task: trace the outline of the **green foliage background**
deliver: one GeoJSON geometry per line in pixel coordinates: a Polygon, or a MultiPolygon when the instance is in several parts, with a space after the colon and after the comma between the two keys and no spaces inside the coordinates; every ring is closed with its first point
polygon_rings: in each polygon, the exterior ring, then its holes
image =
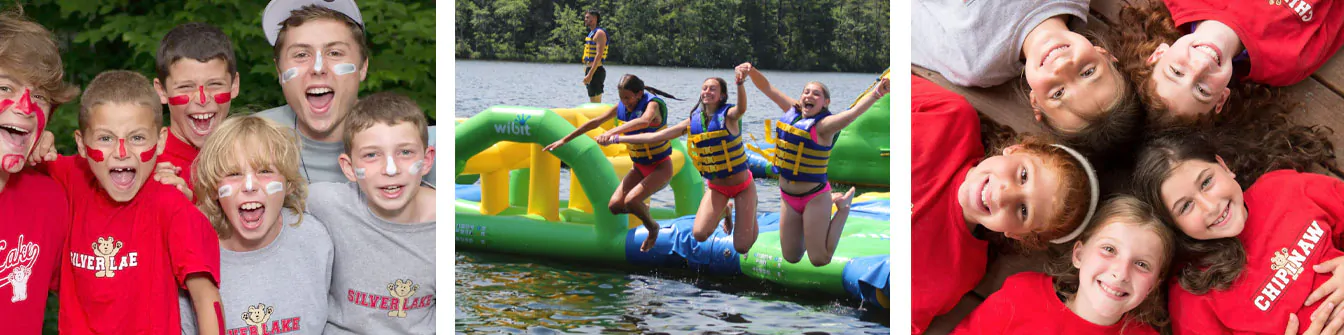
{"type": "Polygon", "coordinates": [[[598,9],[602,14],[600,25],[611,34],[608,62],[631,65],[683,66],[709,68],[729,68],[748,60],[760,68],[799,71],[879,72],[889,67],[889,0],[681,0],[615,1],[581,0],[460,0],[455,5],[455,57],[462,59],[484,59],[579,63],[583,40],[588,31],[581,20],[586,9],[598,9]]]}
{"type": "MultiPolygon", "coordinates": [[[[155,56],[161,37],[176,25],[189,22],[205,22],[221,28],[232,40],[241,77],[240,96],[235,99],[231,109],[234,114],[255,112],[286,104],[276,74],[272,49],[261,28],[261,13],[269,1],[251,0],[194,0],[170,1],[93,0],[38,0],[21,2],[26,17],[54,31],[61,47],[67,81],[83,87],[100,72],[113,69],[135,70],[153,79],[155,72],[155,56]]],[[[382,91],[393,91],[408,95],[417,101],[433,125],[435,117],[435,1],[360,0],[356,1],[366,24],[366,35],[372,52],[367,80],[361,84],[361,96],[382,91]]],[[[77,124],[78,99],[58,109],[47,128],[56,134],[58,150],[63,153],[75,152],[71,134],[77,124]]],[[[0,10],[14,10],[15,1],[0,1],[0,10]]]]}
{"type": "MultiPolygon", "coordinates": [[[[155,56],[161,37],[174,26],[188,22],[206,22],[221,28],[233,41],[241,80],[241,92],[232,105],[232,113],[250,113],[285,104],[276,76],[272,50],[261,28],[261,13],[269,1],[249,0],[194,0],[170,1],[93,0],[40,0],[36,1],[0,1],[0,10],[14,10],[21,5],[25,16],[53,31],[61,48],[67,81],[83,87],[100,72],[113,69],[124,69],[137,71],[151,78],[155,75],[155,56]]],[[[356,1],[366,24],[366,34],[372,53],[367,80],[361,85],[361,95],[390,90],[406,94],[417,101],[434,125],[435,114],[435,1],[360,0],[356,1]]],[[[77,124],[78,99],[59,108],[50,121],[48,130],[56,134],[58,151],[69,154],[75,151],[71,135],[77,124]]],[[[49,297],[44,334],[56,334],[56,298],[49,297]]]]}

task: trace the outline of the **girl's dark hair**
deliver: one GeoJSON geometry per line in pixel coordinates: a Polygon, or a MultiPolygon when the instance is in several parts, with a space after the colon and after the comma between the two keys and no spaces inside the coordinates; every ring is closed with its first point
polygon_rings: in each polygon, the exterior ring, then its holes
{"type": "Polygon", "coordinates": [[[598,9],[588,9],[585,13],[594,17],[595,19],[595,25],[600,25],[601,19],[601,15],[598,9]]]}
{"type": "Polygon", "coordinates": [[[639,92],[647,90],[659,96],[665,97],[676,100],[681,100],[667,93],[652,87],[646,86],[642,80],[636,76],[631,74],[627,74],[623,76],[618,85],[618,89],[634,92],[639,92]]]}
{"type": "MultiPolygon", "coordinates": [[[[1075,148],[1090,158],[1100,159],[1103,163],[1110,160],[1106,158],[1119,149],[1129,148],[1135,145],[1137,135],[1144,122],[1144,115],[1138,92],[1123,67],[1122,62],[1107,62],[1122,79],[1119,93],[1115,101],[1095,115],[1080,116],[1088,122],[1088,126],[1073,132],[1062,131],[1053,125],[1051,119],[1047,116],[1041,119],[1047,132],[1059,139],[1061,143],[1075,148]]],[[[1081,32],[1093,44],[1114,53],[1115,36],[1114,32],[1081,32]]],[[[1027,94],[1029,87],[1023,76],[1018,89],[1019,94],[1030,106],[1030,99],[1027,94]]]]}
{"type": "MultiPolygon", "coordinates": [[[[721,97],[718,102],[719,109],[727,103],[727,99],[726,82],[723,78],[719,77],[712,77],[705,80],[715,80],[720,85],[720,89],[721,97]]],[[[690,111],[692,114],[701,107],[702,103],[701,99],[697,99],[697,103],[690,111]]]]}
{"type": "MultiPolygon", "coordinates": [[[[1163,224],[1152,206],[1132,196],[1126,195],[1118,195],[1107,200],[1101,205],[1088,228],[1074,244],[1074,248],[1083,246],[1099,231],[1105,226],[1118,223],[1129,224],[1148,229],[1158,236],[1164,248],[1160,255],[1160,263],[1157,269],[1158,281],[1139,306],[1126,313],[1126,318],[1148,324],[1158,329],[1168,326],[1170,319],[1166,309],[1164,283],[1168,275],[1175,253],[1175,233],[1171,228],[1163,224]]],[[[1055,290],[1067,299],[1072,299],[1077,292],[1080,283],[1079,270],[1073,266],[1073,251],[1069,250],[1060,250],[1060,255],[1053,257],[1045,266],[1046,273],[1053,277],[1055,290]]]]}
{"type": "MultiPolygon", "coordinates": [[[[1133,189],[1136,197],[1153,206],[1163,222],[1176,231],[1180,230],[1162,198],[1161,185],[1178,165],[1187,161],[1195,160],[1218,164],[1218,148],[1208,135],[1198,131],[1175,130],[1160,134],[1146,142],[1139,152],[1133,178],[1133,189]]],[[[1178,275],[1180,286],[1194,294],[1204,294],[1213,289],[1226,290],[1245,268],[1246,256],[1243,246],[1235,237],[1206,240],[1194,239],[1185,234],[1179,234],[1176,240],[1178,256],[1173,268],[1180,269],[1178,275]]],[[[1239,185],[1251,185],[1242,181],[1238,178],[1239,185]]],[[[1229,162],[1229,169],[1238,170],[1229,162]]],[[[1242,179],[1250,173],[1242,173],[1242,179]]]]}

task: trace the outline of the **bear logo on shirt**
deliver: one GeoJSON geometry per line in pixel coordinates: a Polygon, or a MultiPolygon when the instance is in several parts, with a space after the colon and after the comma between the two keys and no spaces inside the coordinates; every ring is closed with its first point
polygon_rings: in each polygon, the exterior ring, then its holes
{"type": "Polygon", "coordinates": [[[96,256],[100,257],[104,264],[109,264],[105,269],[96,273],[95,277],[101,278],[108,277],[106,278],[114,277],[114,273],[112,269],[113,259],[123,246],[122,241],[116,241],[111,237],[104,238],[99,237],[97,242],[92,244],[93,249],[96,256]]]}
{"type": "Polygon", "coordinates": [[[1291,275],[1293,280],[1297,279],[1303,270],[1300,266],[1296,266],[1289,262],[1289,250],[1283,247],[1280,251],[1276,252],[1274,257],[1271,260],[1272,264],[1270,268],[1274,271],[1285,270],[1291,275]]]}
{"type": "Polygon", "coordinates": [[[11,299],[12,303],[26,300],[26,286],[28,279],[32,276],[32,271],[30,267],[21,265],[15,268],[8,277],[9,282],[13,290],[13,295],[11,299]]]}
{"type": "Polygon", "coordinates": [[[270,318],[273,311],[273,306],[267,306],[263,303],[259,303],[257,306],[248,306],[248,310],[243,313],[243,319],[246,324],[256,330],[255,334],[263,334],[263,329],[264,325],[270,318]]]}
{"type": "Polygon", "coordinates": [[[390,295],[397,299],[396,308],[388,313],[388,316],[404,318],[407,316],[406,311],[406,303],[419,287],[409,279],[404,280],[398,279],[394,282],[389,284],[388,288],[390,295]]]}

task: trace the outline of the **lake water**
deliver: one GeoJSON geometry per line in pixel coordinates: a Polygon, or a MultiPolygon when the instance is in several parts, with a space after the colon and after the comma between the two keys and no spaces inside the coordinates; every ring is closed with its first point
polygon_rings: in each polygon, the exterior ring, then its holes
{"type": "MultiPolygon", "coordinates": [[[[786,290],[747,277],[729,278],[702,276],[690,271],[645,269],[632,267],[608,268],[564,263],[488,253],[458,251],[456,258],[456,328],[459,333],[709,333],[846,334],[889,334],[887,311],[861,310],[857,301],[839,300],[786,290]]],[[[582,65],[485,61],[456,61],[456,117],[467,118],[493,105],[571,107],[588,102],[582,81],[582,65]]],[[[698,98],[701,84],[708,77],[721,77],[729,82],[729,102],[736,100],[732,69],[703,69],[608,65],[603,103],[617,102],[616,83],[627,73],[639,76],[647,84],[684,100],[668,100],[670,125],[686,119],[698,98]]],[[[878,74],[793,72],[762,70],[772,84],[795,99],[808,81],[820,81],[830,89],[832,111],[844,111],[873,81],[878,74]]],[[[777,118],[782,112],[750,82],[746,83],[748,111],[742,123],[747,132],[763,140],[764,120],[777,118]]],[[[775,179],[755,179],[761,211],[779,211],[781,201],[775,179]]],[[[669,187],[654,194],[651,206],[672,208],[673,194],[669,187]]],[[[857,193],[887,189],[860,188],[857,193]]],[[[568,194],[567,185],[561,185],[561,196],[568,194]]],[[[847,190],[849,186],[833,185],[836,190],[847,190]]],[[[568,180],[565,170],[560,180],[568,180]]]]}

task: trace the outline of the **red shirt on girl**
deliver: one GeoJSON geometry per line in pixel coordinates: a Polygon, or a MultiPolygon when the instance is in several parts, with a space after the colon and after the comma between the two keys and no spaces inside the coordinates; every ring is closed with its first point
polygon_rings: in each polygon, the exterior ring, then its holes
{"type": "Polygon", "coordinates": [[[70,225],[70,213],[66,194],[55,181],[48,177],[28,170],[10,175],[0,195],[0,280],[0,325],[4,325],[4,333],[21,334],[41,334],[48,291],[56,288],[59,279],[57,270],[64,259],[62,250],[70,225]]]}
{"type": "Polygon", "coordinates": [[[984,155],[977,112],[964,98],[929,81],[912,75],[912,199],[914,203],[912,219],[912,333],[923,333],[934,317],[949,312],[965,294],[973,289],[983,276],[987,265],[988,243],[972,236],[956,198],[958,189],[969,171],[984,155]]]}
{"type": "Polygon", "coordinates": [[[1036,272],[1024,272],[1013,275],[1006,279],[1002,289],[991,295],[951,332],[955,335],[988,334],[1065,334],[1134,335],[1159,334],[1152,326],[1128,319],[1109,326],[1097,325],[1086,320],[1069,310],[1053,287],[1053,278],[1045,274],[1036,272]]]}
{"type": "Polygon", "coordinates": [[[73,222],[61,269],[59,328],[61,334],[181,334],[177,291],[184,288],[187,275],[198,273],[206,274],[218,284],[220,255],[217,235],[205,217],[175,188],[148,180],[130,202],[116,203],[101,189],[86,160],[68,155],[46,165],[48,172],[64,186],[71,200],[73,222]]]}
{"type": "MultiPolygon", "coordinates": [[[[1248,1],[1202,0],[1165,0],[1166,4],[1176,25],[1181,28],[1190,23],[1206,20],[1216,20],[1229,26],[1235,31],[1250,56],[1251,68],[1246,78],[1254,82],[1276,86],[1288,86],[1301,81],[1321,67],[1344,43],[1340,35],[1344,22],[1344,8],[1336,8],[1337,2],[1316,0],[1248,1]]],[[[1223,55],[1230,58],[1236,55],[1223,55]]]]}
{"type": "Polygon", "coordinates": [[[1303,306],[1308,294],[1332,277],[1331,273],[1316,273],[1310,266],[1344,255],[1339,246],[1340,225],[1344,222],[1344,181],[1322,175],[1281,170],[1265,174],[1243,194],[1249,216],[1238,238],[1244,246],[1247,256],[1246,269],[1227,290],[1213,290],[1203,295],[1195,295],[1181,288],[1175,279],[1170,286],[1169,310],[1174,334],[1283,333],[1291,312],[1300,320],[1299,332],[1308,329],[1310,316],[1322,303],[1318,302],[1310,306],[1303,306]]]}

